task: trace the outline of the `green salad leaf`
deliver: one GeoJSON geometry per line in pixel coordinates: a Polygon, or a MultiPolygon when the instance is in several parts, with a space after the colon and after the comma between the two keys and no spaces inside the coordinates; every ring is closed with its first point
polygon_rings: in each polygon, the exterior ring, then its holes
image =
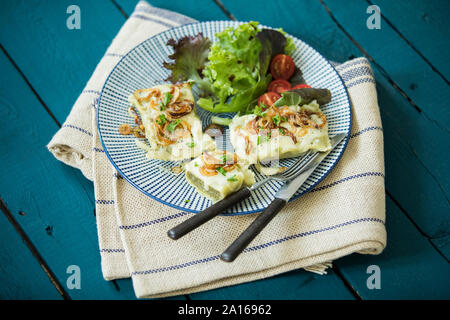
{"type": "Polygon", "coordinates": [[[292,39],[285,37],[284,31],[268,29],[259,30],[257,22],[248,22],[235,28],[229,27],[216,34],[217,41],[213,44],[201,34],[194,37],[190,36],[182,38],[177,41],[170,39],[167,44],[174,48],[174,53],[168,57],[176,61],[172,63],[165,62],[164,66],[172,72],[168,79],[172,82],[193,80],[196,88],[200,95],[197,104],[204,109],[215,113],[228,112],[238,112],[247,113],[256,103],[259,96],[265,92],[272,78],[268,71],[271,59],[275,55],[279,53],[291,53],[295,48],[292,39]]]}
{"type": "Polygon", "coordinates": [[[302,88],[283,92],[281,98],[277,100],[274,104],[275,107],[285,106],[300,105],[308,104],[314,100],[316,100],[319,105],[323,105],[329,103],[331,100],[331,93],[328,89],[310,88],[302,88]]]}
{"type": "Polygon", "coordinates": [[[261,31],[257,28],[258,22],[251,22],[249,23],[240,25],[235,28],[230,27],[216,34],[217,40],[212,46],[208,57],[209,61],[206,65],[203,71],[203,75],[213,84],[214,92],[217,98],[205,98],[198,101],[199,106],[211,112],[236,112],[253,102],[265,91],[271,79],[271,76],[265,76],[267,69],[261,71],[260,56],[262,44],[256,35],[261,31]]]}

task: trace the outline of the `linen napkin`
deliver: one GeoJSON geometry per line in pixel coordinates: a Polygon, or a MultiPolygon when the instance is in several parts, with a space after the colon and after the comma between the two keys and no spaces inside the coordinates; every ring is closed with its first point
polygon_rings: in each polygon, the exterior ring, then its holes
{"type": "Polygon", "coordinates": [[[48,148],[58,160],[81,170],[86,177],[94,182],[98,233],[103,276],[107,280],[131,277],[137,297],[161,297],[196,292],[260,279],[291,270],[301,268],[322,274],[331,266],[331,261],[351,253],[380,254],[386,245],[383,137],[374,79],[369,62],[364,58],[358,58],[336,66],[347,87],[351,99],[353,115],[352,134],[343,157],[327,178],[309,193],[288,204],[258,236],[234,263],[224,263],[219,258],[219,254],[255,219],[255,215],[218,217],[177,241],[168,238],[167,231],[191,216],[153,200],[135,189],[115,171],[105,154],[98,137],[96,118],[97,99],[106,78],[120,58],[138,44],[150,37],[169,28],[196,21],[183,15],[151,6],[146,1],[141,1],[113,41],[77,100],[65,122],[49,143],[48,148]]]}

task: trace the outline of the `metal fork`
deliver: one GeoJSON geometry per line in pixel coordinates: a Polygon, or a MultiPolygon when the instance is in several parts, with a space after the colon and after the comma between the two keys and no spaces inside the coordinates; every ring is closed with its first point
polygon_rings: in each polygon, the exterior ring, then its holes
{"type": "Polygon", "coordinates": [[[316,158],[319,153],[317,152],[308,151],[293,164],[289,167],[276,175],[269,176],[249,187],[245,187],[227,197],[181,223],[168,231],[168,236],[175,240],[180,238],[215,217],[234,205],[235,204],[251,196],[251,192],[257,189],[266,183],[272,180],[283,182],[285,183],[293,179],[301,173],[303,168],[304,168],[316,158]]]}

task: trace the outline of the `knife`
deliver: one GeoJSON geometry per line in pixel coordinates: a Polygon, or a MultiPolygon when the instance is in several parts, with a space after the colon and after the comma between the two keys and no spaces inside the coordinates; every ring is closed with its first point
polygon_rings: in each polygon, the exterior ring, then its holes
{"type": "Polygon", "coordinates": [[[250,225],[220,256],[220,259],[226,262],[232,262],[262,230],[281,210],[292,196],[296,193],[299,188],[314,171],[321,162],[346,136],[346,134],[339,134],[331,138],[331,149],[326,152],[321,152],[316,154],[314,159],[307,165],[301,171],[297,177],[283,185],[275,195],[275,199],[271,203],[250,225]]]}

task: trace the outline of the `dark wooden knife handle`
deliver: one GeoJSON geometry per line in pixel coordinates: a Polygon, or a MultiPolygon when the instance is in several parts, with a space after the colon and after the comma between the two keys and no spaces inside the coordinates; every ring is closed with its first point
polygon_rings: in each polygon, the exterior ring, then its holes
{"type": "Polygon", "coordinates": [[[282,208],[286,205],[287,201],[282,199],[275,198],[271,203],[250,225],[225,251],[221,254],[220,259],[226,262],[233,262],[236,258],[248,245],[263,229],[276,215],[282,208]]]}
{"type": "Polygon", "coordinates": [[[190,218],[173,228],[168,231],[168,236],[172,239],[176,240],[200,226],[223,212],[227,209],[231,207],[235,204],[247,198],[251,195],[250,189],[246,187],[234,193],[224,199],[216,203],[199,213],[194,215],[190,218]]]}

